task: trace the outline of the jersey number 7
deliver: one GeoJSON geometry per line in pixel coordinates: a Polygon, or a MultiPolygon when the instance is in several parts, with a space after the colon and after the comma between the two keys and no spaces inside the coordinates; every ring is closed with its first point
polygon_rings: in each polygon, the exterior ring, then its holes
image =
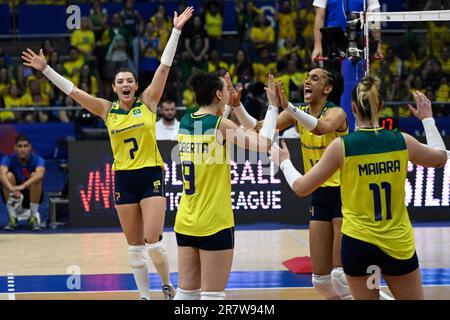
{"type": "Polygon", "coordinates": [[[128,143],[132,142],[133,143],[133,147],[129,150],[131,160],[135,158],[135,153],[138,149],[138,145],[136,139],[134,138],[124,139],[124,143],[128,143]]]}

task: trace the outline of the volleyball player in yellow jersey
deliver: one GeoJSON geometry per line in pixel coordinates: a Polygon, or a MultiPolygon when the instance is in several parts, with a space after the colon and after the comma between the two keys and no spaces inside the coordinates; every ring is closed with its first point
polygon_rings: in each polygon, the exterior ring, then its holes
{"type": "MultiPolygon", "coordinates": [[[[434,124],[430,101],[421,93],[416,93],[415,97],[417,110],[412,111],[424,123],[429,147],[420,143],[408,134],[382,129],[378,123],[378,112],[383,108],[383,102],[379,92],[379,79],[372,76],[366,76],[355,88],[352,98],[352,109],[358,125],[358,130],[331,143],[318,163],[303,176],[296,171],[289,159],[289,153],[284,143],[282,150],[275,144],[271,150],[271,157],[281,168],[289,184],[296,194],[300,196],[308,195],[340,170],[343,220],[341,256],[344,270],[353,298],[358,299],[379,299],[379,289],[367,287],[367,280],[372,274],[371,266],[379,267],[390,290],[396,299],[424,299],[418,260],[415,250],[413,229],[405,205],[405,183],[408,165],[408,160],[415,164],[427,167],[443,167],[447,160],[445,146],[434,124]]],[[[281,104],[287,104],[287,100],[281,99],[281,104]]]]}
{"type": "Polygon", "coordinates": [[[236,144],[240,147],[255,150],[268,151],[275,129],[278,110],[273,81],[273,76],[269,76],[270,85],[268,91],[270,107],[259,135],[253,130],[247,130],[240,128],[230,120],[222,117],[226,102],[235,107],[240,104],[240,89],[235,92],[231,83],[230,74],[226,74],[227,81],[213,74],[198,71],[190,77],[189,84],[195,93],[196,100],[200,108],[197,112],[185,115],[181,120],[178,138],[180,156],[182,164],[183,192],[177,214],[174,228],[178,246],[178,286],[175,300],[221,300],[225,298],[224,291],[230,274],[234,248],[234,222],[231,198],[231,171],[226,152],[226,142],[236,144]]]}
{"type": "MultiPolygon", "coordinates": [[[[277,129],[283,130],[293,125],[297,125],[300,135],[303,160],[305,171],[309,171],[322,156],[327,146],[336,138],[348,134],[348,126],[345,111],[338,106],[343,89],[343,83],[341,75],[324,69],[316,68],[309,72],[304,84],[304,100],[309,105],[298,108],[291,105],[283,106],[285,110],[278,115],[277,129]]],[[[342,222],[339,172],[326,181],[313,193],[310,210],[309,237],[310,252],[313,272],[312,282],[317,291],[327,299],[352,299],[343,272],[340,257],[341,226],[342,222]]],[[[258,123],[248,115],[243,107],[233,109],[242,125],[247,128],[259,127],[262,122],[258,123]]]]}
{"type": "Polygon", "coordinates": [[[161,58],[161,62],[150,85],[144,90],[140,98],[134,98],[138,87],[137,80],[132,71],[125,69],[119,71],[115,77],[113,88],[119,99],[113,103],[104,99],[94,97],[76,87],[46,64],[42,49],[38,55],[29,49],[21,54],[24,64],[41,71],[55,85],[89,111],[103,119],[108,129],[114,158],[113,169],[116,175],[115,192],[116,206],[120,222],[129,246],[128,253],[130,263],[141,299],[149,299],[147,256],[150,256],[163,284],[163,291],[166,299],[172,299],[175,293],[170,282],[166,248],[162,240],[166,202],[164,195],[163,177],[164,165],[156,143],[155,121],[157,105],[162,94],[175,53],[181,29],[193,14],[193,7],[188,7],[179,17],[175,11],[173,22],[174,28],[161,58]]]}

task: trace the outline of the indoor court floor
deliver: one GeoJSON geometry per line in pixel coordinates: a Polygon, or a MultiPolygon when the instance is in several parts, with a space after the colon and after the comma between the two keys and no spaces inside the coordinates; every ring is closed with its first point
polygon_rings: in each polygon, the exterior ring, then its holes
{"type": "MultiPolygon", "coordinates": [[[[0,232],[0,300],[40,299],[57,300],[88,299],[126,300],[138,298],[134,281],[128,262],[126,241],[123,234],[117,231],[113,232],[72,232],[68,229],[38,233],[23,232],[9,233],[0,232]],[[78,278],[72,274],[82,275],[78,278]]],[[[236,233],[236,245],[232,273],[226,290],[227,300],[301,300],[322,299],[312,287],[311,274],[295,274],[289,271],[281,263],[290,258],[309,255],[307,229],[251,229],[238,227],[236,233]]],[[[416,248],[422,270],[422,277],[426,299],[450,299],[450,223],[414,224],[416,248]]],[[[177,256],[175,236],[172,231],[166,231],[164,235],[169,255],[172,282],[177,285],[177,256]]],[[[151,262],[149,262],[151,299],[162,299],[161,286],[158,276],[151,262]]],[[[390,298],[388,289],[382,284],[383,296],[390,298]]]]}

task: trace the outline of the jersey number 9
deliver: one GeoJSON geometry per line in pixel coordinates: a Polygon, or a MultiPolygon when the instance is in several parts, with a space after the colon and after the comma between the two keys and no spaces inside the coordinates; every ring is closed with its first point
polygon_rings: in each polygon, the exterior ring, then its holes
{"type": "Polygon", "coordinates": [[[188,195],[193,195],[195,192],[195,168],[194,164],[190,161],[184,161],[182,164],[182,172],[184,180],[184,186],[185,194],[188,195]]]}
{"type": "Polygon", "coordinates": [[[124,139],[124,143],[128,143],[132,142],[133,143],[133,147],[129,150],[131,160],[135,158],[135,153],[138,149],[138,145],[136,139],[134,138],[124,139]]]}

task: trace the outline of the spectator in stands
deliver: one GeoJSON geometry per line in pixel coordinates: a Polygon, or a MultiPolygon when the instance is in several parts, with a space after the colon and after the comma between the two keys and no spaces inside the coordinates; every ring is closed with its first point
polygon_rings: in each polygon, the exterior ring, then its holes
{"type": "Polygon", "coordinates": [[[441,50],[440,55],[438,58],[443,72],[450,75],[450,63],[449,52],[449,48],[448,46],[444,46],[441,50]]]}
{"type": "MultiPolygon", "coordinates": [[[[387,91],[386,97],[387,101],[407,101],[410,96],[410,91],[408,85],[404,82],[400,76],[394,76],[393,81],[387,91]]],[[[407,106],[398,106],[398,115],[401,117],[407,117],[411,116],[411,112],[407,106]]]]}
{"type": "Polygon", "coordinates": [[[131,45],[132,53],[131,57],[133,62],[134,69],[136,72],[136,74],[139,74],[139,55],[140,51],[139,46],[139,36],[143,33],[144,25],[144,21],[141,15],[134,7],[134,0],[124,0],[124,9],[120,13],[120,17],[122,22],[122,26],[127,30],[129,35],[131,39],[131,45]]]}
{"type": "MultiPolygon", "coordinates": [[[[275,39],[275,33],[274,29],[270,24],[265,15],[262,12],[257,18],[257,20],[255,21],[250,33],[250,38],[252,42],[254,49],[255,47],[260,55],[263,49],[270,49],[274,43],[275,39]]],[[[267,74],[263,75],[266,79],[267,74]]]]}
{"type": "Polygon", "coordinates": [[[280,8],[278,2],[276,2],[276,12],[275,17],[278,24],[278,35],[277,33],[278,41],[278,47],[283,47],[286,40],[289,37],[295,44],[297,40],[296,23],[296,19],[297,15],[295,11],[292,10],[291,3],[290,1],[284,1],[280,8]]]}
{"type": "Polygon", "coordinates": [[[155,14],[151,17],[150,16],[150,20],[156,28],[161,47],[164,48],[166,45],[170,36],[170,33],[173,26],[170,17],[167,16],[167,13],[165,8],[164,5],[159,5],[155,14]]]}
{"type": "Polygon", "coordinates": [[[43,199],[43,194],[42,189],[45,172],[45,160],[37,154],[32,153],[32,146],[28,137],[20,134],[15,140],[14,153],[3,157],[0,166],[0,182],[2,185],[2,197],[6,204],[9,216],[9,221],[3,230],[13,231],[17,228],[18,216],[21,212],[22,207],[30,209],[30,217],[28,220],[28,224],[31,230],[36,231],[40,231],[38,211],[39,205],[43,199]]]}
{"type": "Polygon", "coordinates": [[[55,68],[58,63],[60,63],[60,56],[59,51],[55,50],[54,50],[50,53],[49,58],[49,65],[53,68],[55,68]]]}
{"type": "Polygon", "coordinates": [[[314,44],[314,27],[315,15],[314,8],[312,0],[307,0],[303,3],[303,7],[298,11],[297,24],[297,28],[298,32],[300,32],[302,36],[305,49],[311,54],[311,51],[314,44]]]}
{"type": "Polygon", "coordinates": [[[222,59],[220,54],[218,50],[214,49],[211,52],[208,63],[208,72],[220,72],[220,70],[228,70],[228,64],[223,60],[222,59]]]}
{"type": "Polygon", "coordinates": [[[204,21],[205,21],[205,29],[208,36],[210,40],[210,45],[211,49],[217,49],[221,54],[222,50],[221,40],[223,25],[223,15],[219,12],[218,1],[212,0],[207,3],[204,21]]]}
{"type": "Polygon", "coordinates": [[[427,32],[428,46],[431,54],[436,56],[440,54],[442,48],[450,42],[450,34],[448,30],[448,22],[444,21],[431,21],[427,23],[427,32]]]}
{"type": "Polygon", "coordinates": [[[276,62],[271,59],[269,49],[264,47],[261,51],[260,57],[260,61],[258,62],[254,62],[252,65],[255,81],[265,83],[267,79],[267,75],[270,74],[275,74],[277,73],[277,69],[276,62]]]}
{"type": "Polygon", "coordinates": [[[283,85],[283,89],[285,90],[286,94],[289,98],[289,101],[294,102],[301,102],[303,95],[303,85],[307,76],[307,72],[301,67],[302,63],[301,61],[297,61],[297,62],[293,59],[289,59],[287,62],[287,66],[285,72],[279,75],[278,79],[282,81],[283,85]]]}
{"type": "MultiPolygon", "coordinates": [[[[247,93],[243,104],[248,113],[254,118],[258,120],[264,119],[264,115],[267,109],[267,96],[264,87],[265,87],[263,82],[252,82],[247,84],[246,89],[247,93]]],[[[266,76],[267,79],[267,73],[266,76]]]]}
{"type": "Polygon", "coordinates": [[[161,119],[156,122],[156,140],[177,140],[178,138],[179,121],[176,118],[176,106],[174,101],[166,99],[162,101],[160,109],[161,119]]]}
{"type": "MultiPolygon", "coordinates": [[[[425,62],[423,66],[420,70],[420,74],[426,85],[427,86],[431,86],[435,91],[439,86],[440,82],[442,73],[441,67],[437,59],[435,58],[430,58],[425,62]]],[[[433,97],[432,101],[435,100],[433,97]]]]}
{"type": "Polygon", "coordinates": [[[245,83],[251,80],[253,76],[252,71],[252,66],[245,54],[243,50],[238,50],[236,53],[234,62],[230,65],[229,72],[233,83],[245,83]]]}
{"type": "Polygon", "coordinates": [[[55,49],[53,44],[51,40],[47,39],[43,41],[41,45],[41,48],[43,48],[44,54],[46,57],[46,59],[49,59],[51,54],[55,49]]]}
{"type": "Polygon", "coordinates": [[[7,69],[5,68],[1,68],[0,71],[0,107],[3,108],[4,108],[4,97],[8,91],[9,90],[10,80],[9,74],[7,69]]]}
{"type": "MultiPolygon", "coordinates": [[[[65,110],[61,109],[58,113],[58,117],[61,122],[65,123],[76,122],[79,116],[80,112],[80,110],[65,110]]],[[[76,106],[75,101],[69,96],[65,96],[63,105],[66,107],[72,107],[76,106]]]]}
{"type": "Polygon", "coordinates": [[[106,99],[112,99],[112,84],[115,73],[115,71],[128,66],[129,54],[130,50],[129,47],[131,42],[129,32],[121,24],[121,19],[118,13],[112,15],[112,26],[105,30],[102,36],[102,40],[101,42],[105,50],[105,66],[104,75],[105,79],[104,93],[106,99]]]}
{"type": "MultiPolygon", "coordinates": [[[[40,89],[39,83],[36,79],[32,79],[32,80],[28,82],[27,88],[24,94],[21,98],[23,107],[29,107],[34,106],[38,107],[43,106],[49,106],[43,100],[40,89]]],[[[27,111],[19,113],[21,121],[27,123],[34,123],[37,121],[38,115],[41,111],[38,112],[34,111],[27,111]]]]}
{"type": "Polygon", "coordinates": [[[238,27],[238,36],[240,40],[241,47],[244,51],[248,57],[253,58],[253,53],[251,40],[250,35],[251,29],[253,26],[254,21],[256,21],[256,17],[263,12],[261,9],[257,8],[253,1],[249,1],[245,3],[243,0],[237,0],[235,4],[235,8],[236,12],[238,27]]]}
{"type": "Polygon", "coordinates": [[[139,77],[141,82],[145,87],[149,84],[152,79],[155,72],[159,64],[159,57],[162,52],[162,49],[160,41],[158,37],[157,31],[152,21],[148,21],[146,25],[145,32],[140,39],[140,45],[141,55],[139,70],[140,70],[139,77]]]}
{"type": "MultiPolygon", "coordinates": [[[[16,83],[11,83],[9,87],[9,91],[4,97],[4,101],[5,109],[9,109],[18,107],[29,106],[33,102],[26,97],[21,97],[19,94],[19,89],[16,83]]],[[[1,122],[13,122],[20,117],[14,113],[10,111],[4,111],[0,113],[0,118],[1,122]]]]}
{"type": "Polygon", "coordinates": [[[450,98],[449,93],[450,88],[448,84],[448,80],[447,76],[442,76],[440,81],[440,85],[436,93],[436,101],[439,102],[450,102],[450,98]]]}
{"type": "Polygon", "coordinates": [[[412,101],[414,97],[413,93],[416,91],[424,92],[423,82],[422,79],[420,75],[413,75],[410,79],[409,81],[410,95],[408,99],[410,101],[412,101]]]}
{"type": "MultiPolygon", "coordinates": [[[[186,33],[184,42],[186,51],[188,52],[193,65],[194,65],[199,69],[206,70],[206,55],[208,52],[210,47],[209,44],[209,39],[207,34],[203,27],[200,15],[193,18],[192,25],[189,25],[186,33]]],[[[185,78],[187,79],[190,74],[185,78]]]]}
{"type": "Polygon", "coordinates": [[[90,21],[89,17],[82,17],[80,25],[81,29],[75,29],[71,35],[70,43],[72,47],[76,47],[79,53],[83,54],[85,62],[95,61],[96,57],[92,54],[96,45],[96,40],[94,32],[91,30],[90,21]]]}
{"type": "Polygon", "coordinates": [[[69,60],[67,61],[63,64],[64,68],[64,74],[73,82],[75,82],[81,69],[81,68],[85,62],[83,55],[80,55],[77,47],[73,46],[69,48],[69,60]]]}
{"type": "Polygon", "coordinates": [[[97,98],[99,89],[98,84],[97,78],[92,74],[91,68],[89,64],[84,64],[81,69],[81,71],[79,75],[79,80],[76,85],[82,87],[80,86],[85,85],[87,90],[85,91],[97,98]]]}
{"type": "Polygon", "coordinates": [[[96,39],[100,39],[102,35],[102,34],[107,27],[108,21],[108,16],[107,9],[105,8],[101,8],[101,4],[100,1],[96,0],[95,2],[94,0],[92,7],[90,11],[90,18],[92,29],[94,33],[96,39]]]}
{"type": "Polygon", "coordinates": [[[402,75],[403,68],[402,70],[403,65],[402,61],[396,54],[393,48],[389,47],[386,52],[384,59],[388,62],[390,71],[392,74],[397,76],[402,75]]]}

